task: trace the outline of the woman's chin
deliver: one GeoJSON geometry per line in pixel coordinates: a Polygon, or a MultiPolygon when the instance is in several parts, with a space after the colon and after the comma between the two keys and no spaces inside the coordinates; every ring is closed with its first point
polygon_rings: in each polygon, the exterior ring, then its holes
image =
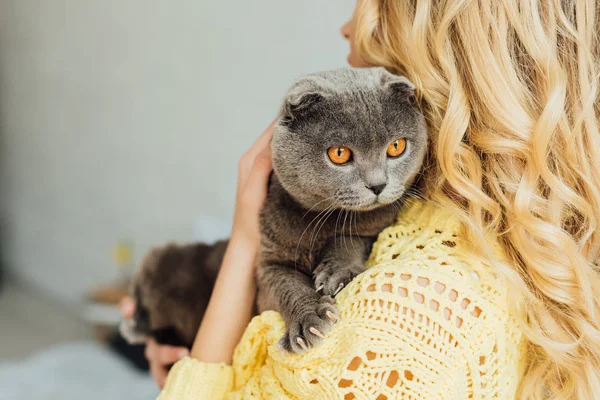
{"type": "Polygon", "coordinates": [[[364,66],[362,64],[353,53],[350,53],[347,57],[347,62],[351,67],[356,68],[360,68],[364,66]]]}

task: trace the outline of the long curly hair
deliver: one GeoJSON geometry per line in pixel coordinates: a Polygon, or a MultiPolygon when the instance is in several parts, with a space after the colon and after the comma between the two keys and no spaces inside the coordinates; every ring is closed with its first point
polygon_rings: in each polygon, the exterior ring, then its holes
{"type": "Polygon", "coordinates": [[[527,339],[527,362],[519,388],[518,399],[592,399],[600,397],[600,275],[597,263],[600,252],[600,142],[598,114],[600,41],[599,36],[600,5],[594,0],[359,0],[355,17],[357,50],[365,61],[405,75],[417,85],[431,132],[431,165],[426,173],[427,195],[453,209],[465,222],[465,230],[478,255],[504,274],[514,289],[514,307],[527,339]],[[502,262],[491,258],[492,251],[482,238],[490,233],[498,237],[507,259],[502,262]]]}

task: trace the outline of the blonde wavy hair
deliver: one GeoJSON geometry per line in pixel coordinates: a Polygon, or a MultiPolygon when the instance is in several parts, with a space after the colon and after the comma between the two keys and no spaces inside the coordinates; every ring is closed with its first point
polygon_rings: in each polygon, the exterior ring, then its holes
{"type": "Polygon", "coordinates": [[[355,17],[357,50],[365,62],[404,74],[415,83],[422,98],[431,133],[431,167],[427,172],[427,196],[452,208],[465,220],[466,233],[482,259],[494,264],[509,280],[515,290],[514,305],[528,342],[527,362],[517,398],[530,399],[600,399],[600,277],[597,262],[600,251],[600,140],[598,114],[600,5],[593,0],[359,0],[355,17]],[[490,258],[491,250],[481,238],[490,232],[498,237],[507,256],[507,263],[490,258]]]}

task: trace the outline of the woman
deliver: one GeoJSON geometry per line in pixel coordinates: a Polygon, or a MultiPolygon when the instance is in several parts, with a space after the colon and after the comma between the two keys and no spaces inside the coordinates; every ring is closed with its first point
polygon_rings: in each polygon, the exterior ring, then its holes
{"type": "MultiPolygon", "coordinates": [[[[270,167],[268,130],[240,161],[237,205],[232,240],[204,320],[190,356],[175,363],[160,399],[281,398],[347,399],[444,398],[592,399],[600,397],[600,279],[597,264],[600,250],[600,137],[598,129],[599,24],[600,8],[595,0],[417,0],[407,1],[359,0],[353,19],[341,29],[351,44],[350,64],[357,67],[379,65],[406,76],[417,85],[430,129],[432,162],[425,175],[427,202],[415,201],[401,212],[398,224],[383,232],[373,250],[370,269],[345,288],[336,298],[341,318],[321,345],[300,356],[281,354],[274,345],[284,330],[278,314],[268,312],[250,321],[255,290],[252,267],[258,244],[258,211],[263,201],[270,167]]],[[[150,344],[148,352],[156,378],[166,373],[162,366],[178,359],[158,356],[174,350],[150,344]]]]}

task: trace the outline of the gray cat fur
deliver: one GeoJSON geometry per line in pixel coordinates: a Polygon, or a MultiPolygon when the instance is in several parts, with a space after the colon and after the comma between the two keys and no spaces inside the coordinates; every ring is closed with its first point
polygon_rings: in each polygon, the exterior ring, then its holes
{"type": "MultiPolygon", "coordinates": [[[[257,270],[258,295],[257,311],[276,310],[282,315],[288,329],[279,344],[286,351],[300,353],[319,343],[338,317],[333,298],[342,288],[365,269],[364,263],[378,233],[393,222],[409,189],[421,170],[427,147],[426,123],[416,104],[414,86],[406,78],[393,75],[382,68],[341,69],[309,75],[298,79],[288,91],[278,120],[274,127],[272,146],[274,171],[271,177],[266,203],[261,213],[261,242],[257,270]],[[345,146],[352,150],[353,158],[346,165],[337,165],[328,160],[327,149],[333,146],[345,146]],[[405,153],[396,158],[387,157],[386,150],[389,144],[400,137],[407,140],[405,153]]],[[[121,328],[132,338],[134,331],[148,336],[157,330],[182,325],[165,317],[164,306],[160,316],[147,298],[176,292],[181,293],[178,312],[169,313],[180,317],[188,312],[190,320],[198,321],[205,309],[196,308],[198,304],[206,305],[207,299],[192,298],[211,294],[206,289],[197,294],[187,282],[156,278],[167,274],[175,268],[216,271],[219,267],[199,262],[195,265],[168,265],[154,261],[149,267],[143,266],[134,284],[138,305],[144,307],[146,321],[130,321],[121,328]],[[163,269],[162,273],[143,271],[158,266],[163,269]],[[164,288],[167,281],[176,288],[164,288]],[[146,326],[143,332],[139,332],[138,326],[146,326]]],[[[191,332],[178,332],[189,347],[200,322],[185,329],[191,332]]],[[[214,249],[219,253],[210,257],[212,263],[221,262],[224,246],[222,242],[214,249]]]]}

